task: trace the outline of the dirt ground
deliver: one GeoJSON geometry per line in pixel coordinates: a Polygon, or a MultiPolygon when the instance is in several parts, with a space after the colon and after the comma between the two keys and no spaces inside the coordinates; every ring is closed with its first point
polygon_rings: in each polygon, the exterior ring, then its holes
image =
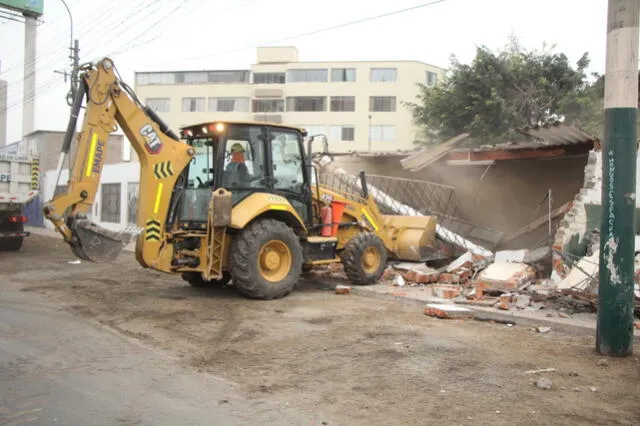
{"type": "Polygon", "coordinates": [[[599,357],[594,352],[594,336],[565,335],[554,331],[542,335],[526,327],[471,321],[438,320],[423,315],[419,308],[401,306],[396,302],[358,296],[334,294],[332,282],[304,281],[285,299],[265,302],[245,299],[231,287],[219,289],[193,289],[179,278],[141,269],[130,252],[124,252],[116,264],[68,264],[74,259],[69,249],[60,240],[31,235],[20,253],[0,253],[0,284],[43,297],[78,316],[81,320],[97,322],[175,357],[193,368],[194,374],[211,373],[239,384],[254,401],[279,402],[285,410],[313,413],[319,424],[567,424],[640,424],[640,356],[608,360],[608,366],[598,366],[599,357]],[[540,389],[533,383],[542,376],[552,380],[551,390],[540,389]],[[530,374],[526,371],[554,367],[556,372],[530,374]]]}

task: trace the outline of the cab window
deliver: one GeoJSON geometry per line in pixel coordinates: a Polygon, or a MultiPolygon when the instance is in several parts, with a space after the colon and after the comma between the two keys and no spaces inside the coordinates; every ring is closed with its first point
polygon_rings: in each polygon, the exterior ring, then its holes
{"type": "Polygon", "coordinates": [[[297,133],[289,131],[273,130],[271,133],[272,139],[271,145],[272,149],[274,188],[277,189],[299,193],[302,191],[304,183],[303,166],[304,168],[303,159],[300,149],[300,144],[297,133]]]}
{"type": "Polygon", "coordinates": [[[264,137],[262,128],[255,126],[241,126],[230,126],[227,134],[224,155],[224,164],[222,174],[222,186],[231,190],[242,188],[264,188],[265,184],[264,137]]]}

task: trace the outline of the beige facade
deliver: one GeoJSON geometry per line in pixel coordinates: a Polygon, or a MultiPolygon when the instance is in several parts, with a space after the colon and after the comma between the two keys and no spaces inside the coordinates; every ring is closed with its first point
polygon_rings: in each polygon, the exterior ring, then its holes
{"type": "Polygon", "coordinates": [[[417,83],[433,85],[443,78],[444,69],[416,61],[338,62],[299,62],[297,49],[293,47],[264,47],[257,50],[257,63],[245,70],[136,72],[135,90],[142,101],[153,108],[174,130],[186,125],[217,120],[244,120],[273,122],[305,127],[310,134],[326,134],[332,151],[390,151],[412,149],[414,141],[419,139],[419,130],[412,124],[411,112],[402,102],[415,102],[418,91],[417,83]]]}

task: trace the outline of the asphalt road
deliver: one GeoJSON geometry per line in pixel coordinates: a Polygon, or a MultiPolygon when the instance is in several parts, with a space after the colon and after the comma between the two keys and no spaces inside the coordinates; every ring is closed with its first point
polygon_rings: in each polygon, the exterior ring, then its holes
{"type": "Polygon", "coordinates": [[[385,299],[335,294],[332,278],[321,273],[314,279],[301,280],[294,292],[284,299],[265,301],[246,300],[232,287],[196,290],[177,277],[142,269],[128,251],[114,264],[77,263],[60,239],[31,236],[19,253],[0,252],[0,424],[55,425],[201,425],[422,425],[426,424],[485,425],[638,425],[640,417],[638,398],[639,356],[608,359],[606,368],[593,350],[594,336],[567,334],[555,329],[542,335],[531,325],[509,326],[487,322],[441,320],[425,316],[420,306],[385,299]],[[535,386],[540,377],[553,381],[550,390],[535,386]]]}
{"type": "Polygon", "coordinates": [[[174,360],[103,328],[79,321],[77,317],[37,304],[33,297],[4,288],[0,297],[0,424],[15,425],[137,425],[141,424],[170,425],[296,424],[283,418],[277,407],[253,406],[234,390],[233,384],[203,373],[193,375],[193,370],[184,369],[174,360]]]}

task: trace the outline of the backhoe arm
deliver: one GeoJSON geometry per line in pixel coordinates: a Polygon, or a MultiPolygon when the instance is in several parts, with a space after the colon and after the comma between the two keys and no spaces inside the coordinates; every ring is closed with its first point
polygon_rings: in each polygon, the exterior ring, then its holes
{"type": "Polygon", "coordinates": [[[51,221],[78,257],[91,261],[112,260],[131,239],[131,233],[110,231],[90,222],[86,215],[94,203],[108,148],[108,136],[120,126],[136,152],[140,162],[140,175],[137,217],[137,227],[144,230],[137,235],[136,254],[137,260],[145,267],[151,266],[157,261],[163,240],[172,195],[180,174],[191,160],[194,152],[190,146],[179,141],[150,109],[143,106],[129,87],[117,77],[112,60],[105,58],[87,69],[81,76],[81,83],[72,107],[72,111],[58,166],[60,170],[64,156],[68,154],[82,102],[86,97],[86,106],[82,126],[77,138],[77,146],[67,190],[46,203],[43,209],[46,218],[51,221]]]}

